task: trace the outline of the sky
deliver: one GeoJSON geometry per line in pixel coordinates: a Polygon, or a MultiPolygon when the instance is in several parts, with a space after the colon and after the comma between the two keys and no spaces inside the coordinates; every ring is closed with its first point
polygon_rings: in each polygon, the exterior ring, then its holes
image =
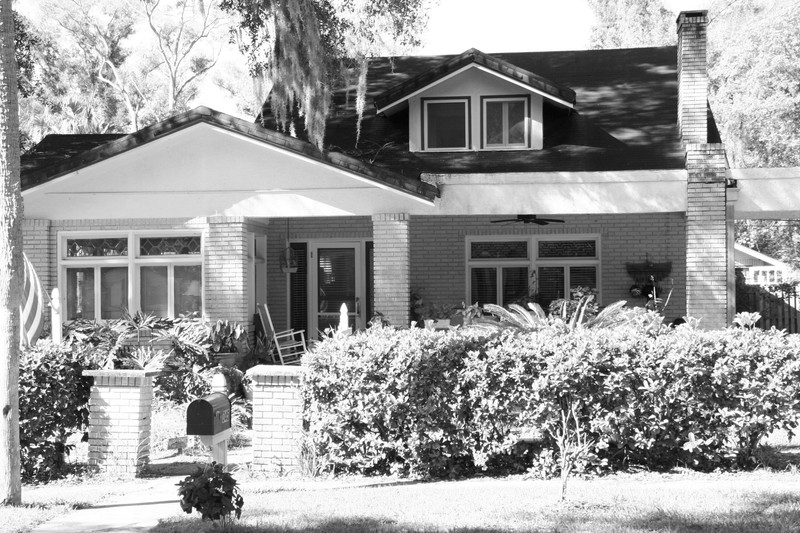
{"type": "MultiPolygon", "coordinates": [[[[457,54],[474,47],[486,53],[583,49],[588,48],[591,28],[595,21],[587,0],[438,0],[438,4],[430,11],[428,27],[423,38],[423,45],[412,52],[421,55],[457,54]]],[[[683,10],[707,9],[710,0],[664,0],[665,7],[677,13],[683,10]]]]}

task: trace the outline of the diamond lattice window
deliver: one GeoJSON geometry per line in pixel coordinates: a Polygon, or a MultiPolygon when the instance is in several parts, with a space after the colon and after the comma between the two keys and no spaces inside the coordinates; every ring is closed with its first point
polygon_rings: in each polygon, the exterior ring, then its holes
{"type": "Polygon", "coordinates": [[[127,238],[99,238],[97,239],[67,239],[67,257],[71,258],[86,257],[105,257],[128,256],[128,242],[127,238]]]}
{"type": "Polygon", "coordinates": [[[201,238],[198,236],[184,236],[180,237],[146,237],[140,238],[140,256],[146,256],[177,255],[199,255],[201,251],[201,238]]]}

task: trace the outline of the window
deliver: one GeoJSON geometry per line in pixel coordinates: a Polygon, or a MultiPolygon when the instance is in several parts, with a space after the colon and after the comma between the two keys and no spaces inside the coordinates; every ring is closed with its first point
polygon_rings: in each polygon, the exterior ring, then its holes
{"type": "Polygon", "coordinates": [[[529,114],[527,97],[514,97],[512,98],[483,98],[483,105],[483,147],[488,148],[524,148],[528,146],[528,131],[527,118],[529,114]]]}
{"type": "Polygon", "coordinates": [[[176,317],[180,314],[202,313],[202,270],[201,239],[199,235],[170,235],[129,233],[124,235],[88,236],[63,236],[61,240],[60,265],[61,285],[65,300],[65,319],[120,319],[126,310],[150,313],[160,316],[176,317]]]}
{"type": "Polygon", "coordinates": [[[469,98],[459,98],[457,99],[429,99],[423,100],[423,134],[425,150],[458,150],[470,148],[469,121],[469,98]]]}
{"type": "Polygon", "coordinates": [[[468,238],[468,291],[470,302],[493,303],[504,306],[517,302],[522,302],[535,295],[535,299],[545,310],[554,299],[569,297],[569,290],[579,286],[599,289],[599,238],[595,236],[559,236],[493,237],[468,238]]]}
{"type": "Polygon", "coordinates": [[[476,240],[469,242],[470,286],[470,302],[483,304],[488,303],[495,303],[506,306],[526,297],[529,291],[529,262],[528,240],[512,239],[494,241],[476,240]]]}

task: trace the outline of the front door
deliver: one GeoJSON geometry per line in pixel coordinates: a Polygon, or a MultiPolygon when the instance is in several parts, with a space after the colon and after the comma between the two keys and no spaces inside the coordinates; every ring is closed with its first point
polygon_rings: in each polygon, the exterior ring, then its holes
{"type": "Polygon", "coordinates": [[[311,244],[310,249],[310,265],[316,267],[309,269],[310,287],[309,325],[317,328],[320,333],[329,328],[337,329],[340,319],[340,310],[343,303],[347,306],[349,327],[362,330],[365,326],[363,303],[364,304],[365,281],[362,256],[363,244],[358,242],[330,242],[311,244]]]}

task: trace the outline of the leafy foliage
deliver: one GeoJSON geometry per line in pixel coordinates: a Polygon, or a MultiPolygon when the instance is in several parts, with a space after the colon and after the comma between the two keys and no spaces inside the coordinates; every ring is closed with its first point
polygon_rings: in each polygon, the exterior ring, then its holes
{"type": "Polygon", "coordinates": [[[699,469],[752,466],[761,438],[779,427],[791,431],[800,423],[800,339],[775,332],[737,328],[708,332],[688,327],[662,328],[653,336],[649,313],[636,313],[637,319],[614,327],[557,327],[488,329],[466,328],[444,333],[376,328],[352,336],[326,339],[308,359],[303,389],[310,429],[318,454],[337,470],[367,473],[398,473],[429,477],[456,476],[476,470],[519,469],[558,452],[560,467],[549,461],[545,469],[574,467],[578,471],[642,465],[657,469],[686,465],[699,469]],[[523,435],[537,435],[527,457],[515,453],[523,435]]]}
{"type": "Polygon", "coordinates": [[[303,118],[308,139],[319,148],[323,149],[326,120],[329,112],[333,82],[350,74],[348,69],[356,70],[356,107],[360,118],[364,108],[368,58],[396,48],[414,45],[425,21],[423,13],[424,0],[374,0],[370,2],[354,2],[343,0],[223,0],[220,6],[239,15],[239,25],[243,33],[241,45],[246,54],[253,74],[263,76],[273,84],[269,98],[270,108],[278,126],[285,131],[294,133],[294,120],[298,115],[303,118]]]}
{"type": "Polygon", "coordinates": [[[592,27],[591,40],[591,47],[603,49],[612,48],[626,48],[674,45],[676,41],[675,26],[675,15],[664,7],[662,0],[590,0],[589,3],[596,15],[598,21],[596,25],[592,27]]]}
{"type": "Polygon", "coordinates": [[[178,483],[181,509],[190,515],[195,509],[201,514],[202,520],[230,520],[232,513],[237,519],[241,517],[241,512],[244,502],[236,481],[230,473],[225,472],[223,465],[213,462],[202,467],[194,474],[187,477],[178,483]]]}
{"type": "Polygon", "coordinates": [[[19,391],[20,429],[20,444],[22,456],[22,477],[27,480],[49,480],[62,473],[64,454],[69,452],[65,441],[71,434],[85,430],[88,425],[88,404],[92,379],[81,376],[84,369],[97,368],[94,348],[88,345],[76,350],[41,340],[34,346],[22,351],[20,361],[19,391]]]}

